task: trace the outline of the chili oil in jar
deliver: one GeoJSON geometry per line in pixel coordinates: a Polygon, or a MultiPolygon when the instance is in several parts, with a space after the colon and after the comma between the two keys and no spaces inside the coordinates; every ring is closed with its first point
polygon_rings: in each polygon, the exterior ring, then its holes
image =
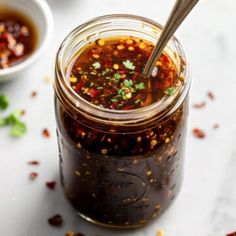
{"type": "Polygon", "coordinates": [[[177,39],[172,38],[156,64],[157,74],[147,79],[142,76],[143,69],[161,32],[161,26],[154,22],[142,17],[127,15],[109,15],[92,20],[77,28],[65,39],[59,50],[56,63],[55,94],[55,106],[60,162],[61,183],[65,194],[80,216],[93,223],[104,226],[122,228],[129,228],[142,226],[156,218],[169,207],[179,192],[182,180],[185,139],[188,110],[188,94],[190,83],[186,61],[182,48],[177,39]]]}

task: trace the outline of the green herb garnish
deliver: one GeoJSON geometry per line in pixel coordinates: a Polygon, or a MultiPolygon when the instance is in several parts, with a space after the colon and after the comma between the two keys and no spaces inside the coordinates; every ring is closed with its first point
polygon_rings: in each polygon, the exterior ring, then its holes
{"type": "Polygon", "coordinates": [[[141,90],[145,89],[145,86],[143,82],[139,82],[141,83],[135,85],[135,87],[137,90],[141,90]]]}
{"type": "Polygon", "coordinates": [[[171,96],[174,95],[174,94],[176,90],[176,88],[174,87],[171,87],[167,88],[164,92],[167,96],[171,96]]]}
{"type": "Polygon", "coordinates": [[[119,95],[123,98],[121,99],[126,99],[125,95],[125,91],[124,88],[120,88],[122,89],[119,89],[118,94],[119,95]]]}
{"type": "Polygon", "coordinates": [[[0,109],[4,110],[8,108],[9,104],[9,100],[7,96],[3,95],[0,95],[0,109]]]}
{"type": "Polygon", "coordinates": [[[99,69],[101,66],[102,65],[98,62],[96,62],[92,64],[94,68],[95,69],[99,69]]]}
{"type": "Polygon", "coordinates": [[[10,135],[14,137],[20,137],[26,133],[27,129],[26,124],[23,122],[19,120],[17,120],[12,126],[10,130],[10,135]]]}
{"type": "Polygon", "coordinates": [[[1,126],[13,125],[15,123],[20,119],[21,113],[20,111],[16,111],[12,113],[11,114],[4,118],[1,118],[0,121],[1,126]]]}
{"type": "Polygon", "coordinates": [[[135,67],[131,61],[129,60],[127,60],[123,62],[123,64],[126,68],[130,70],[134,70],[135,68],[135,67]]]}
{"type": "Polygon", "coordinates": [[[122,96],[126,95],[125,94],[124,88],[120,88],[122,89],[119,89],[118,94],[122,96]]]}
{"type": "Polygon", "coordinates": [[[107,68],[103,71],[102,72],[103,77],[104,76],[108,74],[110,71],[111,70],[107,68]]]}
{"type": "Polygon", "coordinates": [[[26,133],[27,129],[26,124],[20,120],[21,115],[21,111],[16,111],[12,113],[11,114],[4,118],[0,118],[0,127],[3,126],[9,126],[11,127],[10,131],[10,135],[16,137],[20,137],[26,133]]]}
{"type": "Polygon", "coordinates": [[[132,87],[133,85],[133,81],[131,80],[124,80],[124,85],[127,87],[132,87]]]}
{"type": "Polygon", "coordinates": [[[119,73],[115,73],[114,76],[114,77],[118,83],[119,79],[120,81],[121,75],[119,73]]]}
{"type": "Polygon", "coordinates": [[[118,102],[118,98],[112,98],[111,101],[114,102],[118,102]]]}

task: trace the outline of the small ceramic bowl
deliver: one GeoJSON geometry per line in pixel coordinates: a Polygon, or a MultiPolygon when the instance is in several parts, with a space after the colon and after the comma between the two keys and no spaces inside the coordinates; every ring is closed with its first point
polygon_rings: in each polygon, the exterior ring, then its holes
{"type": "Polygon", "coordinates": [[[40,55],[45,49],[49,42],[52,36],[53,30],[53,18],[52,13],[48,5],[45,0],[0,0],[0,7],[5,7],[12,10],[20,13],[24,15],[32,21],[35,26],[38,36],[37,44],[32,54],[26,59],[13,66],[4,69],[0,69],[0,83],[12,80],[17,78],[24,74],[24,73],[28,68],[40,55]]]}

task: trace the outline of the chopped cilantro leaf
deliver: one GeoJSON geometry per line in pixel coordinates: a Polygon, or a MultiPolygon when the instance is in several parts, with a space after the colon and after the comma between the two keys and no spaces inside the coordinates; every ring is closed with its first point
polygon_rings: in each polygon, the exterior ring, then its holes
{"type": "Polygon", "coordinates": [[[0,96],[0,109],[4,110],[8,108],[9,104],[9,100],[7,96],[1,95],[0,96]]]}
{"type": "Polygon", "coordinates": [[[132,64],[134,63],[129,60],[127,60],[123,62],[123,64],[126,68],[130,70],[134,70],[135,68],[136,67],[132,64]]]}
{"type": "Polygon", "coordinates": [[[14,137],[20,137],[25,134],[27,130],[26,125],[25,123],[19,120],[17,120],[12,126],[10,130],[10,135],[14,137]]]}
{"type": "Polygon", "coordinates": [[[124,80],[124,85],[127,87],[132,87],[133,85],[133,81],[131,80],[124,80]]]}
{"type": "Polygon", "coordinates": [[[3,126],[8,125],[6,123],[6,119],[4,118],[0,118],[0,127],[3,126]]]}
{"type": "Polygon", "coordinates": [[[164,93],[168,96],[170,96],[174,95],[174,94],[176,90],[176,88],[174,87],[170,87],[166,89],[164,93]]]}
{"type": "Polygon", "coordinates": [[[12,113],[8,116],[5,118],[5,124],[8,125],[12,125],[17,122],[20,118],[21,114],[21,111],[17,111],[19,110],[16,111],[12,113]]]}
{"type": "Polygon", "coordinates": [[[121,77],[122,76],[118,73],[115,73],[114,76],[114,78],[117,80],[115,81],[119,81],[121,77]]]}
{"type": "Polygon", "coordinates": [[[137,99],[136,101],[135,99],[135,104],[139,104],[137,103],[141,102],[141,99],[137,99]]]}
{"type": "Polygon", "coordinates": [[[98,62],[96,62],[92,64],[94,68],[95,69],[99,69],[101,66],[102,65],[98,62]]]}
{"type": "Polygon", "coordinates": [[[141,90],[145,89],[145,86],[143,82],[139,82],[141,83],[135,85],[135,87],[137,90],[141,90]]]}
{"type": "Polygon", "coordinates": [[[112,98],[111,101],[114,102],[118,102],[118,98],[112,98]]]}
{"type": "Polygon", "coordinates": [[[123,88],[119,89],[118,93],[119,95],[124,96],[125,94],[125,92],[123,88]]]}
{"type": "Polygon", "coordinates": [[[0,127],[3,126],[9,126],[11,127],[10,131],[10,135],[14,136],[15,137],[20,137],[24,134],[25,134],[27,130],[26,125],[25,123],[20,120],[21,113],[20,111],[16,111],[12,113],[11,114],[4,118],[0,118],[0,127]]]}
{"type": "Polygon", "coordinates": [[[106,68],[106,69],[102,71],[102,74],[103,76],[107,75],[110,71],[110,69],[106,68]]]}

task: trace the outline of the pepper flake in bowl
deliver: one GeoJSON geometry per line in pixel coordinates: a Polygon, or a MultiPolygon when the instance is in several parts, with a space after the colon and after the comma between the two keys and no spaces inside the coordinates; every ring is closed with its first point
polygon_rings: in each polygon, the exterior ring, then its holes
{"type": "Polygon", "coordinates": [[[53,23],[53,19],[51,11],[46,1],[30,0],[32,1],[18,0],[0,0],[0,82],[8,81],[12,79],[17,78],[25,74],[26,70],[40,55],[43,51],[50,40],[52,35],[53,23]]]}

